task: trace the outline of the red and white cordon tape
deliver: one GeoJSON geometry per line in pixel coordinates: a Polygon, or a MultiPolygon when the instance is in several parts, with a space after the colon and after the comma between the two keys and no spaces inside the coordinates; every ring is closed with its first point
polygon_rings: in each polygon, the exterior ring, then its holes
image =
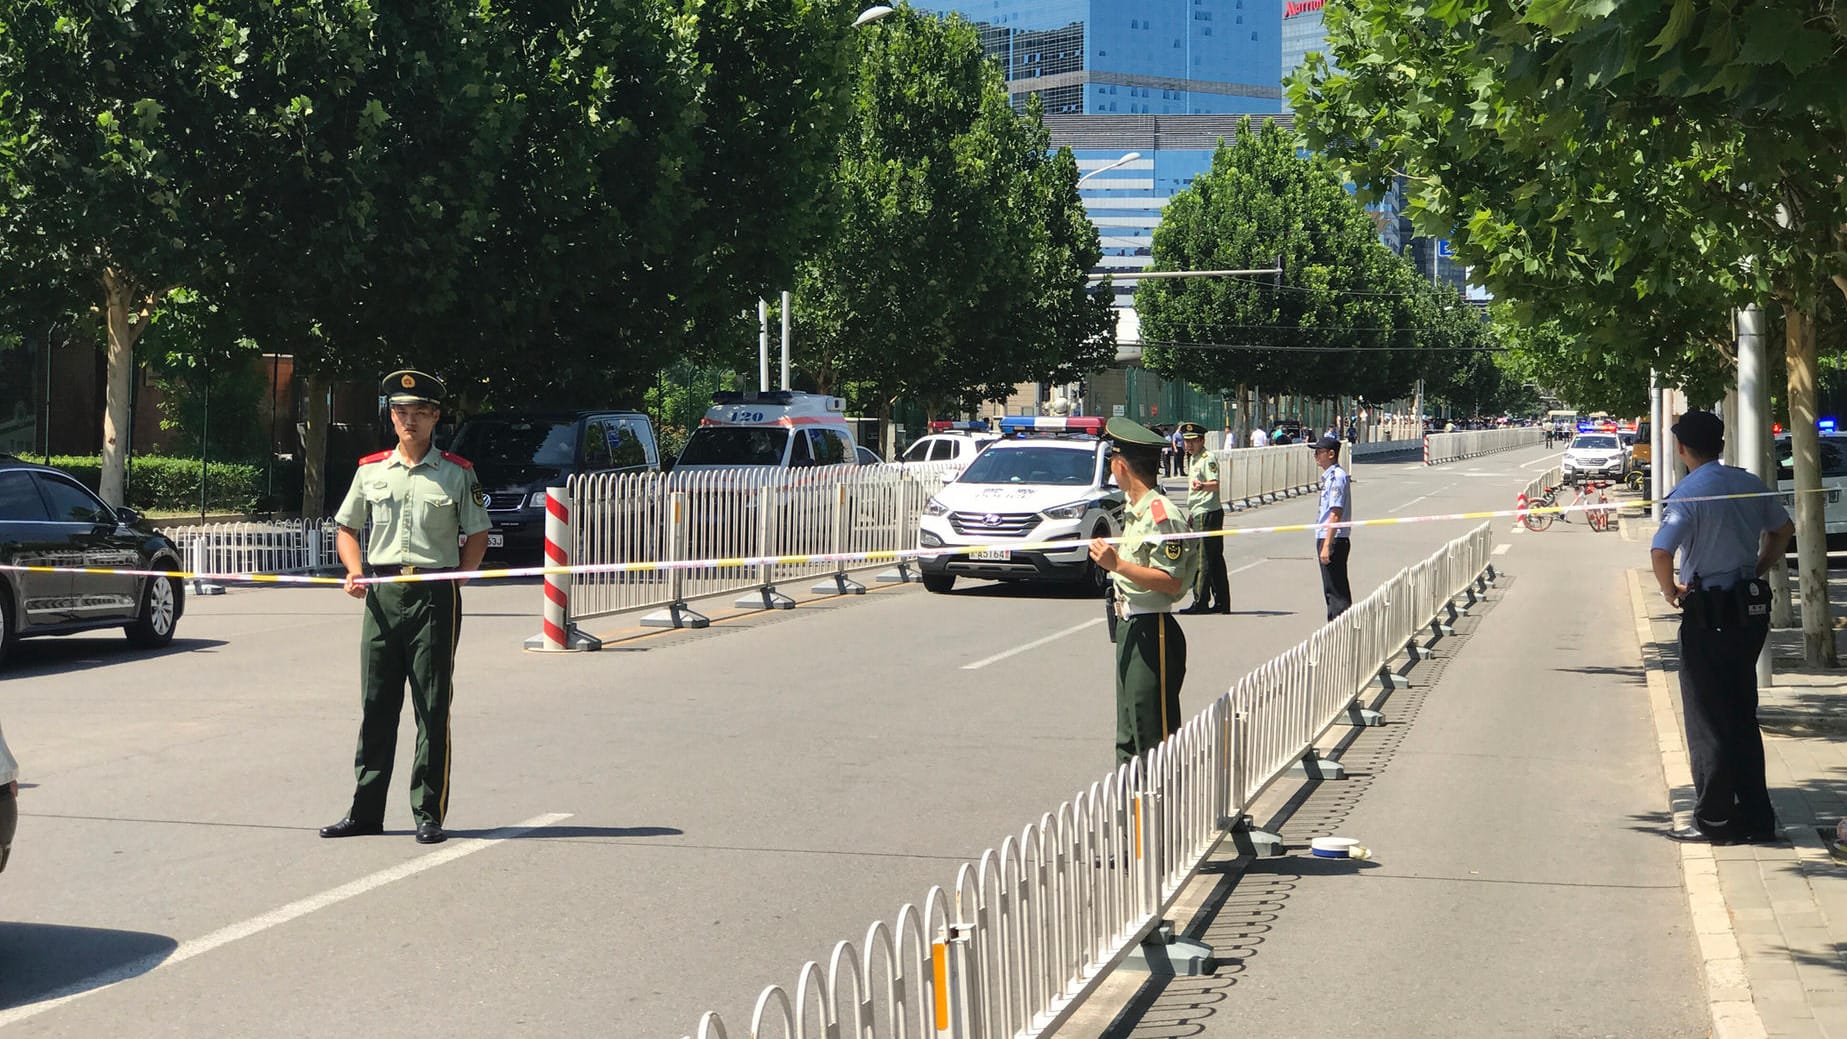
{"type": "Polygon", "coordinates": [[[547,488],[544,552],[547,563],[543,586],[544,594],[541,643],[535,648],[541,651],[566,651],[569,647],[567,614],[572,574],[569,568],[569,507],[563,496],[563,488],[547,488]]]}

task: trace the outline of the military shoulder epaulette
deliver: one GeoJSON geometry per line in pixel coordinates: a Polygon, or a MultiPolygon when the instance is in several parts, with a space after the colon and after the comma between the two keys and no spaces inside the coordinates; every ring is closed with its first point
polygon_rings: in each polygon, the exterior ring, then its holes
{"type": "Polygon", "coordinates": [[[360,458],[358,464],[363,465],[382,462],[390,458],[393,452],[390,450],[385,450],[360,458]]]}
{"type": "Polygon", "coordinates": [[[443,450],[442,456],[449,461],[465,469],[473,469],[473,463],[461,456],[443,450]]]}

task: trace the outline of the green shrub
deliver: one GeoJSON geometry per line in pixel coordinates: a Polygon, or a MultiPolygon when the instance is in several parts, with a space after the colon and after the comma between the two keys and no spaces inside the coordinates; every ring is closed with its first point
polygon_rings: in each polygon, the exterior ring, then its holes
{"type": "MultiPolygon", "coordinates": [[[[144,511],[197,511],[200,507],[200,463],[199,459],[141,455],[130,460],[128,506],[144,511]]],[[[212,513],[249,513],[257,510],[266,489],[265,471],[261,464],[213,461],[208,465],[205,510],[212,513]]],[[[51,464],[69,473],[94,491],[99,488],[101,463],[99,456],[53,456],[51,464]]],[[[277,485],[283,487],[283,474],[278,468],[277,485]]]]}

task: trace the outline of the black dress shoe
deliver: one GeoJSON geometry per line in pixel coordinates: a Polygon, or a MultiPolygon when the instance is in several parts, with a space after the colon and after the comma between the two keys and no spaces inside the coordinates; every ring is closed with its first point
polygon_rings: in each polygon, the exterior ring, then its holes
{"type": "Polygon", "coordinates": [[[1174,612],[1179,615],[1199,615],[1209,612],[1205,609],[1197,606],[1189,606],[1189,607],[1175,611],[1174,612]]]}
{"type": "Polygon", "coordinates": [[[423,821],[418,824],[415,839],[419,844],[431,844],[440,843],[446,840],[446,835],[439,823],[431,821],[423,821]]]}
{"type": "Polygon", "coordinates": [[[334,824],[321,828],[319,833],[322,838],[338,838],[381,834],[383,830],[382,823],[362,823],[347,817],[334,824]]]}
{"type": "Polygon", "coordinates": [[[1224,615],[1229,615],[1232,611],[1228,604],[1208,609],[1204,612],[1211,614],[1224,615]]]}
{"type": "Polygon", "coordinates": [[[1729,846],[1741,843],[1739,839],[1730,836],[1709,834],[1692,825],[1684,828],[1667,830],[1663,833],[1671,840],[1682,843],[1700,843],[1718,846],[1729,846]]]}

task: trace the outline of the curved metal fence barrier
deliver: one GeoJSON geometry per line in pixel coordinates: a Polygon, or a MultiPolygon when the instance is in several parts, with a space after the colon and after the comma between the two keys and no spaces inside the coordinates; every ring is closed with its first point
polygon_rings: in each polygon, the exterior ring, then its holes
{"type": "Polygon", "coordinates": [[[340,567],[336,547],[337,528],[331,519],[295,519],[289,520],[237,522],[164,527],[159,530],[180,548],[187,569],[197,572],[222,573],[286,573],[340,567]]]}
{"type": "Polygon", "coordinates": [[[1537,426],[1500,429],[1428,434],[1425,438],[1425,464],[1437,464],[1474,457],[1485,454],[1544,443],[1544,429],[1537,426]]]}
{"type": "MultiPolygon", "coordinates": [[[[1160,923],[1193,873],[1255,800],[1353,706],[1400,652],[1455,615],[1458,595],[1474,601],[1492,579],[1490,527],[1484,523],[1392,577],[1344,615],[1249,674],[1148,755],[1127,763],[958,870],[950,888],[931,887],[921,906],[903,905],[892,923],[874,922],[859,942],[838,941],[826,962],[804,963],[790,988],[771,986],[757,1000],[746,1034],[752,1037],[889,1039],[1038,1037],[1051,1033],[1114,966],[1160,923]]],[[[731,1034],[719,1014],[708,1012],[697,1021],[697,1039],[721,1039],[731,1034]]]]}
{"type": "MultiPolygon", "coordinates": [[[[1311,444],[1279,446],[1216,451],[1220,467],[1220,498],[1230,508],[1246,508],[1309,492],[1318,487],[1320,475],[1311,444]]],[[[1353,445],[1342,443],[1341,465],[1351,467],[1353,445]]]]}

